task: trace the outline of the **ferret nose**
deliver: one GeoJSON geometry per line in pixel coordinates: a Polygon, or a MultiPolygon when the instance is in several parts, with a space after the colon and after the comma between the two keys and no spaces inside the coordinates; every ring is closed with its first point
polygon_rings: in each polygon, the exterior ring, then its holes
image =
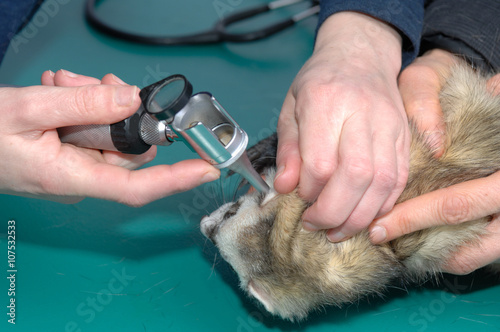
{"type": "Polygon", "coordinates": [[[210,218],[209,220],[208,216],[203,218],[200,225],[200,229],[203,235],[213,242],[215,244],[214,238],[218,230],[217,223],[209,222],[210,218]]]}

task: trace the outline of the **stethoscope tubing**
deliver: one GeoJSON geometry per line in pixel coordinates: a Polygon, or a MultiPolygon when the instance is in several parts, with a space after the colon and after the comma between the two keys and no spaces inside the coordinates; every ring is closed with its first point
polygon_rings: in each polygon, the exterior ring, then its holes
{"type": "Polygon", "coordinates": [[[241,11],[226,17],[218,21],[213,28],[199,33],[177,36],[156,36],[137,34],[121,30],[106,23],[99,18],[95,10],[96,0],[87,0],[85,8],[85,16],[90,25],[102,32],[113,37],[139,43],[155,45],[180,45],[209,44],[227,41],[232,42],[245,42],[257,40],[267,37],[285,29],[293,25],[299,21],[319,13],[319,5],[317,0],[312,0],[310,8],[289,18],[254,31],[243,33],[231,33],[227,32],[227,27],[234,23],[250,18],[269,11],[302,2],[305,0],[281,0],[273,1],[267,4],[241,11]]]}

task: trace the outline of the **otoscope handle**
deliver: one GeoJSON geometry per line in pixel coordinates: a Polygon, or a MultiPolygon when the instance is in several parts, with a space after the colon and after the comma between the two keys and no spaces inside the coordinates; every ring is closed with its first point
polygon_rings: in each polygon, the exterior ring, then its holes
{"type": "Polygon", "coordinates": [[[130,117],[119,122],[108,125],[81,125],[58,128],[58,133],[62,143],[69,143],[81,147],[103,150],[116,151],[129,154],[141,154],[147,151],[153,145],[169,145],[173,142],[167,138],[168,129],[165,124],[154,119],[141,107],[135,114],[130,117]]]}

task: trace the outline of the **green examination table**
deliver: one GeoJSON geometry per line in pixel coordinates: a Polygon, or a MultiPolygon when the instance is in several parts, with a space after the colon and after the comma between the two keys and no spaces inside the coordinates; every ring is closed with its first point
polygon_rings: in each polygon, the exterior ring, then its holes
{"type": "MultiPolygon", "coordinates": [[[[431,283],[402,290],[393,288],[382,298],[375,297],[341,308],[326,308],[300,323],[291,323],[272,316],[239,290],[236,275],[199,231],[199,219],[233,196],[237,186],[237,180],[229,178],[160,200],[140,208],[127,207],[113,202],[90,199],[71,205],[4,195],[0,195],[0,263],[1,269],[0,296],[0,331],[136,331],[140,332],[183,331],[253,332],[268,331],[491,331],[500,331],[500,287],[498,279],[483,272],[460,277],[448,276],[437,285],[431,283]],[[7,235],[15,230],[15,251],[9,257],[7,235]]],[[[182,73],[192,82],[195,92],[210,91],[249,135],[251,145],[275,131],[282,102],[295,75],[312,52],[316,19],[310,19],[267,39],[243,44],[227,43],[196,46],[150,46],[113,39],[91,28],[84,20],[84,0],[49,0],[45,4],[8,52],[0,69],[0,83],[20,85],[38,85],[43,71],[62,69],[99,78],[110,72],[141,88],[171,74],[182,73]]],[[[221,16],[265,2],[261,0],[197,0],[157,1],[106,0],[98,6],[98,15],[111,24],[133,31],[155,34],[184,34],[211,27],[221,16]]],[[[150,164],[171,164],[181,160],[198,157],[183,144],[178,143],[168,147],[159,147],[157,158],[150,164]]]]}

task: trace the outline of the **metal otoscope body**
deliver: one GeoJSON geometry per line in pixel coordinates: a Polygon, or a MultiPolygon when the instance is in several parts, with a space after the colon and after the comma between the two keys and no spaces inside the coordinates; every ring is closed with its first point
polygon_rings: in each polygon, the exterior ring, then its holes
{"type": "Polygon", "coordinates": [[[78,146],[103,150],[119,151],[124,153],[137,154],[144,153],[153,145],[161,145],[166,146],[180,140],[187,144],[205,160],[217,168],[228,168],[241,175],[260,192],[268,191],[269,187],[252,166],[246,153],[248,142],[248,136],[209,92],[203,92],[192,95],[192,86],[183,75],[172,75],[141,90],[140,95],[143,104],[134,115],[122,121],[109,125],[87,125],[63,127],[58,129],[59,135],[62,142],[78,146]]]}

